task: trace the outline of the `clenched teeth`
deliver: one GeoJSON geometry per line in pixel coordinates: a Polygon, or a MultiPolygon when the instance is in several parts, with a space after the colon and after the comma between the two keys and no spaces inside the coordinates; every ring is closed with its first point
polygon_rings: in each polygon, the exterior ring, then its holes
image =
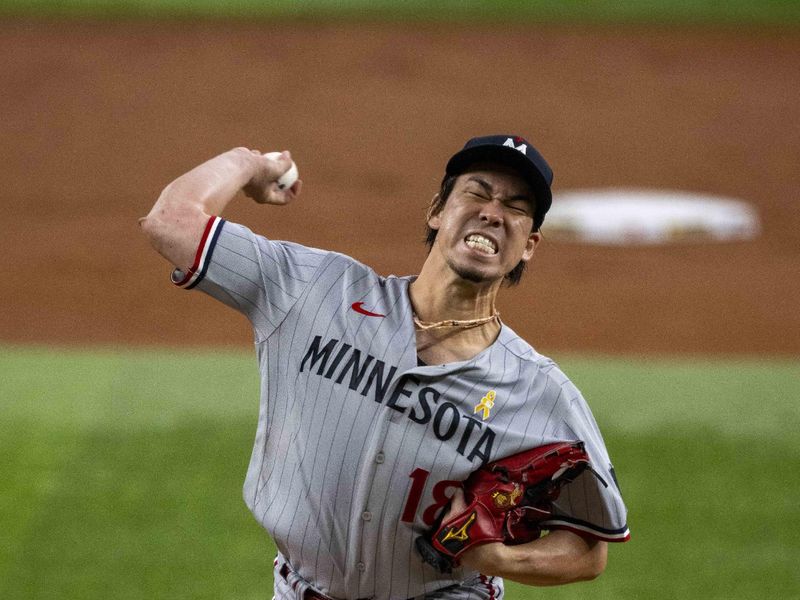
{"type": "Polygon", "coordinates": [[[469,247],[492,255],[496,254],[497,249],[494,243],[489,239],[481,235],[475,234],[470,234],[465,241],[469,247]]]}

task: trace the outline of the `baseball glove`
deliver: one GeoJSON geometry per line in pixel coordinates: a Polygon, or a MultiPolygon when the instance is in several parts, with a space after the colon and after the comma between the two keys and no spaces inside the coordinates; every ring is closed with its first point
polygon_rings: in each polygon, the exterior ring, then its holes
{"type": "Polygon", "coordinates": [[[553,515],[553,503],[560,494],[561,487],[577,478],[584,470],[589,469],[599,477],[591,467],[582,441],[547,444],[488,464],[470,475],[463,486],[467,506],[463,511],[434,526],[430,535],[417,537],[416,548],[425,561],[444,573],[448,573],[459,564],[459,557],[472,546],[491,542],[500,542],[510,545],[525,543],[539,538],[541,534],[540,523],[553,515]]]}

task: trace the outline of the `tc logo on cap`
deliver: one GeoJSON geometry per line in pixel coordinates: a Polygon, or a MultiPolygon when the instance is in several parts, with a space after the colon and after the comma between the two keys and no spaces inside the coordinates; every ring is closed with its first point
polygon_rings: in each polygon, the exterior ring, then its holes
{"type": "MultiPolygon", "coordinates": [[[[527,156],[527,143],[523,143],[518,146],[516,146],[513,139],[509,137],[502,145],[513,148],[517,150],[523,154],[527,156]]],[[[525,142],[521,138],[517,138],[517,141],[525,142]]]]}

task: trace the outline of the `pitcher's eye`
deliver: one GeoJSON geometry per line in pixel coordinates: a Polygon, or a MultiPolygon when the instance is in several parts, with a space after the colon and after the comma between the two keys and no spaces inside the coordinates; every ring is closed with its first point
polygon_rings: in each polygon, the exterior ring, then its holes
{"type": "Polygon", "coordinates": [[[517,202],[506,205],[511,209],[514,213],[527,216],[530,216],[530,209],[527,203],[515,203],[517,202]]]}
{"type": "Polygon", "coordinates": [[[475,189],[468,189],[464,191],[470,196],[481,199],[487,199],[487,195],[486,194],[483,190],[475,189]]]}

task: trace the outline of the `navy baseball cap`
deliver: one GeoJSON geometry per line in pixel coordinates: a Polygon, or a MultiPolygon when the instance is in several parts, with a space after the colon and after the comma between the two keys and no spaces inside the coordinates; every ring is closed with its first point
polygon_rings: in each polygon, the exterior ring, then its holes
{"type": "Polygon", "coordinates": [[[461,150],[451,157],[446,166],[446,175],[457,175],[466,171],[472,163],[489,161],[505,164],[517,170],[531,185],[535,196],[534,224],[541,225],[552,203],[551,185],[553,178],[552,170],[546,161],[531,143],[517,135],[492,135],[470,139],[461,150]]]}

